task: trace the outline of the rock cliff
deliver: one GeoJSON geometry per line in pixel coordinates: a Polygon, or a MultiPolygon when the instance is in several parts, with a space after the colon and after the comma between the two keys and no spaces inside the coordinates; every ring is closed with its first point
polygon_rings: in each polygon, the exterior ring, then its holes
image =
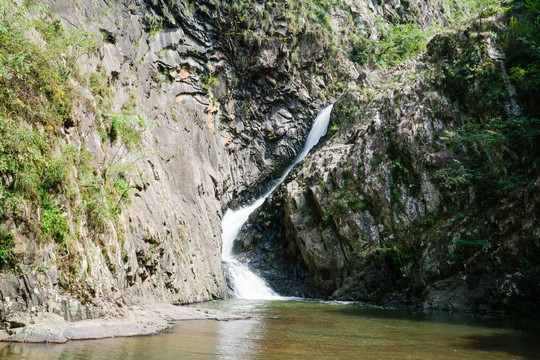
{"type": "Polygon", "coordinates": [[[329,140],[304,163],[253,218],[237,247],[278,289],[297,295],[422,304],[427,308],[484,311],[503,308],[522,309],[535,302],[540,292],[533,280],[538,272],[538,168],[532,165],[538,159],[535,87],[526,81],[527,67],[515,59],[506,59],[495,34],[501,35],[501,15],[487,13],[447,32],[436,28],[466,17],[470,9],[456,1],[351,1],[323,2],[231,1],[91,1],[51,0],[46,3],[1,0],[0,115],[0,283],[1,319],[10,327],[22,326],[38,313],[56,313],[71,321],[123,313],[123,307],[144,298],[180,304],[225,297],[221,255],[221,211],[248,202],[279,174],[299,150],[318,108],[337,100],[329,140]]]}
{"type": "Polygon", "coordinates": [[[399,73],[406,82],[393,82],[390,89],[382,89],[365,109],[359,121],[334,137],[313,155],[295,179],[287,184],[285,202],[285,223],[290,252],[308,272],[307,278],[322,294],[333,298],[405,303],[423,303],[424,308],[466,311],[489,311],[507,309],[535,310],[538,288],[534,280],[535,258],[538,253],[539,228],[536,220],[538,213],[538,191],[536,175],[531,176],[529,185],[519,186],[502,194],[495,189],[484,189],[485,183],[461,185],[441,177],[441,170],[472,159],[447,149],[438,134],[456,130],[462,123],[464,115],[445,96],[421,80],[410,80],[410,75],[418,73],[419,59],[404,64],[393,72],[392,77],[399,73]]]}
{"type": "Polygon", "coordinates": [[[507,59],[502,49],[509,46],[496,39],[513,37],[500,25],[510,18],[499,13],[488,18],[483,14],[431,38],[425,52],[387,70],[366,65],[349,93],[337,102],[332,116],[336,132],[314,153],[260,212],[255,215],[240,244],[246,253],[243,257],[267,276],[273,286],[287,294],[329,297],[335,299],[418,305],[426,309],[479,312],[512,311],[538,312],[539,288],[537,282],[540,229],[537,219],[539,214],[538,146],[538,113],[527,99],[537,90],[517,90],[507,74],[516,57],[507,59]],[[283,259],[277,267],[270,259],[283,259]],[[289,285],[283,279],[295,279],[289,285]]]}
{"type": "MultiPolygon", "coordinates": [[[[225,296],[221,260],[221,217],[223,208],[249,199],[293,157],[301,145],[316,110],[323,104],[320,88],[324,74],[306,90],[305,80],[291,76],[301,65],[289,63],[287,51],[276,42],[262,44],[242,41],[238,10],[213,1],[188,2],[104,1],[85,2],[54,0],[44,5],[18,3],[19,9],[6,11],[6,25],[22,39],[29,39],[25,49],[16,49],[15,36],[6,51],[26,51],[39,73],[58,69],[57,93],[40,94],[42,88],[30,89],[66,113],[58,124],[31,118],[12,97],[1,98],[7,103],[2,111],[2,134],[8,139],[21,124],[50,146],[29,148],[40,156],[35,195],[28,195],[16,185],[26,168],[2,168],[1,198],[5,201],[0,216],[3,269],[0,281],[2,316],[10,325],[28,322],[28,317],[11,320],[18,311],[31,315],[48,311],[62,315],[67,320],[78,320],[122,312],[122,306],[147,298],[176,303],[199,302],[225,296]],[[57,182],[41,181],[53,162],[64,166],[57,182]],[[247,53],[251,58],[238,62],[239,52],[247,53]],[[89,45],[80,51],[79,43],[88,39],[89,45]],[[30,25],[23,24],[22,17],[32,18],[30,25]],[[71,102],[57,100],[63,96],[71,102]]],[[[321,54],[303,60],[302,65],[308,67],[321,58],[321,54]]],[[[15,78],[8,74],[1,86],[7,89],[15,78]]],[[[314,40],[302,46],[306,52],[319,45],[314,40]]],[[[6,68],[17,76],[17,65],[9,63],[6,68]]],[[[7,147],[13,156],[21,156],[16,148],[7,147]]]]}

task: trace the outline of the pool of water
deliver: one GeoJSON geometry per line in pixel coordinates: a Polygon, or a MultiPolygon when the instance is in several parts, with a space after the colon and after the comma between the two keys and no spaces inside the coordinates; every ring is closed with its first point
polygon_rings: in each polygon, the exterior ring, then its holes
{"type": "Polygon", "coordinates": [[[365,359],[540,359],[540,327],[533,320],[508,318],[484,318],[463,314],[433,313],[416,312],[400,309],[386,309],[357,304],[288,300],[262,301],[250,301],[234,299],[200,304],[196,307],[219,309],[252,315],[252,319],[226,322],[210,321],[189,321],[177,322],[174,329],[156,336],[108,339],[92,341],[76,341],[58,345],[46,344],[0,344],[0,359],[67,359],[71,360],[80,359],[145,359],[365,359]]]}

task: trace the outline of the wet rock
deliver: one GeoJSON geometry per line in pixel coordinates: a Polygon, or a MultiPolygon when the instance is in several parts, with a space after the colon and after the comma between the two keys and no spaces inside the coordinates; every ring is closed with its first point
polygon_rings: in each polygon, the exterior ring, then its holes
{"type": "MultiPolygon", "coordinates": [[[[475,193],[479,191],[471,186],[451,186],[441,181],[439,170],[454,166],[465,166],[469,160],[467,156],[453,154],[435,134],[454,130],[462,124],[463,116],[444,95],[422,80],[390,81],[387,72],[379,71],[362,82],[378,93],[374,99],[365,99],[362,94],[354,94],[335,105],[332,116],[338,117],[357,104],[361,104],[360,116],[351,124],[347,124],[307,159],[304,165],[286,185],[283,200],[288,255],[301,267],[306,269],[304,280],[320,295],[338,299],[423,305],[424,309],[489,313],[504,310],[537,311],[538,285],[531,276],[536,266],[529,263],[529,274],[517,281],[515,274],[524,267],[516,261],[540,253],[539,243],[526,241],[538,237],[539,227],[531,223],[530,216],[540,211],[535,204],[538,194],[530,187],[501,195],[501,201],[488,208],[476,203],[475,193]]],[[[396,67],[391,74],[394,79],[422,67],[422,59],[416,58],[396,67]]]]}

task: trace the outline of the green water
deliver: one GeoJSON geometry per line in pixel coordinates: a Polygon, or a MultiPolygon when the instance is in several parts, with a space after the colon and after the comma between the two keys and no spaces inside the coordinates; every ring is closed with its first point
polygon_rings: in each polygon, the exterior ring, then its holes
{"type": "Polygon", "coordinates": [[[362,305],[299,301],[254,301],[228,300],[197,305],[198,307],[219,309],[252,315],[254,319],[224,322],[210,321],[191,321],[177,322],[174,330],[150,337],[122,338],[74,342],[58,345],[32,344],[0,344],[0,359],[74,359],[145,359],[370,359],[540,359],[540,328],[535,322],[524,319],[492,319],[475,317],[463,314],[427,313],[377,308],[362,305]]]}

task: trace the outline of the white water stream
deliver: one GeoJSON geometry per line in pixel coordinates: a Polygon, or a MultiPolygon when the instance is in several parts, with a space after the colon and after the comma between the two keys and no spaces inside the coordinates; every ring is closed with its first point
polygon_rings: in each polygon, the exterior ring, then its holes
{"type": "Polygon", "coordinates": [[[264,280],[250,270],[248,266],[239,262],[235,257],[233,253],[233,245],[242,227],[248,219],[251,213],[263,204],[266,198],[284,181],[288,174],[296,164],[302,160],[327,132],[328,126],[333,105],[330,105],[321,111],[315,120],[304,146],[293,162],[284,172],[280,178],[275,181],[273,186],[269,190],[253,203],[244,207],[234,210],[228,209],[224,215],[222,222],[222,239],[223,243],[222,254],[222,258],[230,274],[230,284],[233,290],[235,297],[246,299],[275,299],[281,297],[266,284],[264,280]]]}

